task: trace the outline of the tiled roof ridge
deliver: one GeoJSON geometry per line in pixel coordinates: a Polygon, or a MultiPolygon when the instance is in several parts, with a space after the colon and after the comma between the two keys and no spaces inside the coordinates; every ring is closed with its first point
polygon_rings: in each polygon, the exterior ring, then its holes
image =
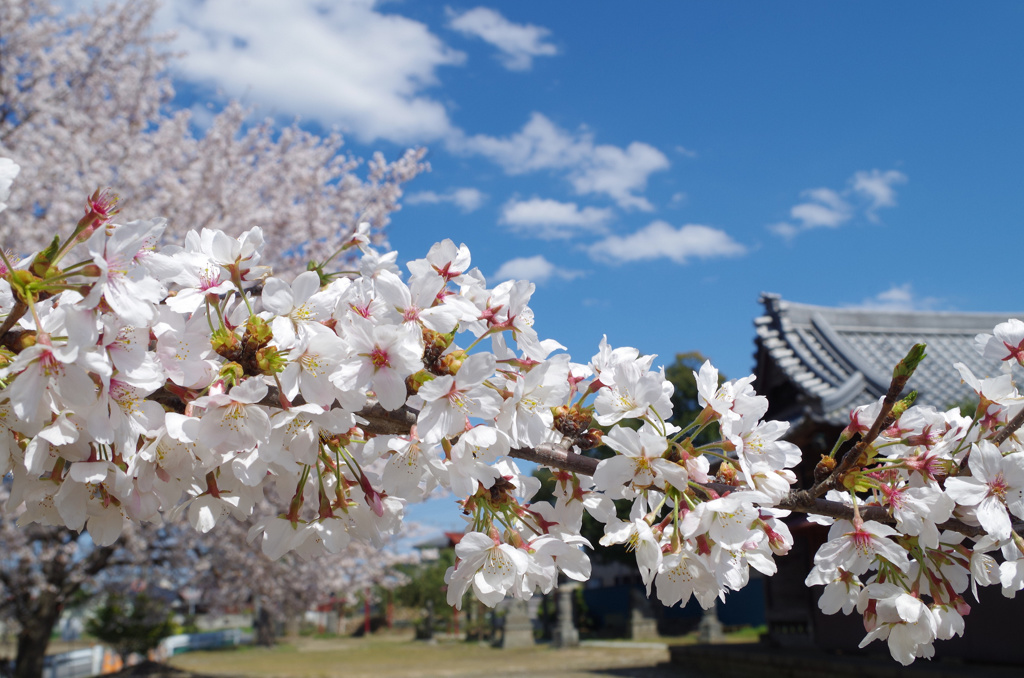
{"type": "Polygon", "coordinates": [[[766,313],[754,320],[762,359],[769,358],[802,395],[807,404],[806,414],[814,419],[842,423],[851,408],[871,402],[883,394],[888,386],[891,369],[913,343],[925,342],[930,354],[909,385],[920,392],[919,403],[945,408],[971,394],[952,365],[956,361],[963,361],[979,376],[991,376],[1000,366],[984,361],[974,348],[975,335],[992,330],[995,325],[1009,317],[1024,317],[1024,314],[935,311],[904,311],[816,306],[789,301],[776,294],[763,293],[760,299],[766,313]]]}

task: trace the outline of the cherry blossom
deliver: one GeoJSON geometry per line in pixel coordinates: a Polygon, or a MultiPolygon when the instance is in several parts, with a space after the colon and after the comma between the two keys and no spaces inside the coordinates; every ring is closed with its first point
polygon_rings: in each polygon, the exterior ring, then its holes
{"type": "MultiPolygon", "coordinates": [[[[186,236],[184,246],[155,246],[162,221],[116,222],[112,197],[96,193],[66,243],[84,242],[87,259],[75,262],[75,247],[59,245],[29,255],[0,276],[0,314],[9,330],[0,361],[0,469],[11,475],[10,502],[20,522],[90,531],[96,545],[111,545],[142,523],[184,516],[201,535],[246,520],[246,533],[267,557],[286,560],[338,553],[357,544],[381,547],[401,531],[409,505],[442,487],[456,493],[468,526],[447,579],[453,605],[469,590],[487,605],[551,591],[561,575],[585,581],[591,570],[581,531],[584,511],[605,525],[601,545],[622,544],[634,552],[641,579],[666,604],[684,604],[693,595],[704,608],[749,583],[752,569],[771,577],[794,543],[785,519],[792,511],[832,525],[805,584],[825,586],[818,605],[825,613],[863,614],[870,641],[884,638],[900,662],[933,655],[933,642],[965,632],[966,589],[998,584],[1007,597],[1024,588],[1024,542],[1016,527],[1024,516],[1024,453],[1015,434],[1020,403],[1010,370],[988,381],[959,368],[984,403],[970,418],[897,399],[922,352],[917,346],[895,369],[890,395],[853,413],[839,444],[817,464],[814,486],[794,491],[798,448],[783,440],[788,424],[763,420],[768,402],[754,390],[753,375],[722,383],[710,362],[695,374],[702,411],[693,422],[670,423],[672,387],[652,356],[602,341],[588,365],[576,363],[556,341],[538,336],[528,302],[535,288],[526,281],[507,281],[490,289],[465,248],[446,241],[412,264],[408,281],[398,275],[397,255],[370,248],[365,228],[342,244],[364,253],[346,272],[329,273],[330,257],[289,282],[276,277],[267,262],[265,233],[254,227],[234,237],[214,228],[186,236]],[[556,468],[553,503],[534,501],[540,482],[516,465],[520,457],[556,468]],[[632,500],[629,520],[617,519],[613,499],[632,500]],[[602,442],[611,455],[599,461],[587,453],[602,442]],[[638,429],[618,422],[637,417],[638,429]]],[[[1003,344],[1015,338],[1009,325],[997,330],[1003,344]]]]}
{"type": "Polygon", "coordinates": [[[996,539],[1006,539],[1010,537],[1011,524],[1008,512],[1019,517],[1024,517],[1024,453],[1015,453],[1005,456],[990,441],[981,441],[973,446],[971,454],[972,476],[949,478],[946,482],[946,492],[951,499],[962,506],[973,507],[973,512],[983,527],[996,539]]]}

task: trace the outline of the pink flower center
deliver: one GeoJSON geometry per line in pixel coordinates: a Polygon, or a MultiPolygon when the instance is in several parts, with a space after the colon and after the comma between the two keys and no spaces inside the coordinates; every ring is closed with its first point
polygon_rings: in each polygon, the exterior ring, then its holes
{"type": "Polygon", "coordinates": [[[991,496],[995,496],[1001,500],[1005,501],[1006,494],[1009,488],[1002,472],[1000,472],[988,483],[989,489],[989,493],[991,496]]]}
{"type": "Polygon", "coordinates": [[[386,350],[382,349],[376,345],[369,355],[371,361],[375,368],[378,369],[385,367],[391,367],[388,354],[386,350]]]}

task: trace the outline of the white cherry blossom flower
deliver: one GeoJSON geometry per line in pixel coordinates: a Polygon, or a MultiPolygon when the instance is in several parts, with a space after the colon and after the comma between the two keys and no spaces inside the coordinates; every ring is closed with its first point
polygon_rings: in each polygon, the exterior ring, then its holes
{"type": "Polygon", "coordinates": [[[595,484],[603,489],[610,498],[630,498],[647,489],[656,488],[663,490],[669,485],[681,490],[687,490],[688,475],[685,467],[662,457],[668,446],[666,438],[646,423],[639,431],[619,426],[613,427],[603,438],[604,444],[620,453],[599,462],[593,476],[595,484]]]}
{"type": "Polygon", "coordinates": [[[345,338],[350,346],[350,355],[329,378],[341,390],[351,390],[372,387],[381,405],[388,410],[396,410],[405,403],[407,394],[405,378],[422,368],[423,341],[417,327],[385,325],[372,327],[367,322],[356,322],[346,329],[345,338]]]}
{"type": "Polygon", "coordinates": [[[248,450],[269,438],[271,428],[269,415],[264,407],[258,404],[268,393],[267,385],[259,378],[249,378],[231,389],[229,393],[211,395],[196,399],[193,404],[206,410],[201,418],[199,435],[205,445],[217,452],[239,451],[248,450]]]}
{"type": "Polygon", "coordinates": [[[869,568],[878,567],[878,559],[883,559],[900,570],[907,570],[910,564],[906,550],[888,537],[899,535],[892,527],[873,521],[862,521],[856,524],[845,520],[835,521],[830,529],[828,542],[821,546],[814,558],[815,568],[827,576],[836,570],[842,568],[856,575],[864,574],[869,568]]]}
{"type": "Polygon", "coordinates": [[[946,493],[960,505],[971,507],[983,528],[997,539],[1010,538],[1011,522],[1007,510],[1019,517],[1024,518],[1024,453],[1017,452],[1004,456],[997,447],[986,439],[973,445],[970,459],[971,477],[959,476],[947,479],[945,485],[946,493]]]}
{"type": "Polygon", "coordinates": [[[470,417],[492,420],[499,414],[503,401],[495,390],[484,385],[484,381],[494,374],[496,363],[495,355],[488,353],[476,353],[465,359],[455,376],[445,375],[439,376],[421,386],[417,394],[426,402],[418,418],[418,431],[425,441],[435,442],[464,430],[470,417]]]}
{"type": "Polygon", "coordinates": [[[446,572],[445,580],[448,585],[447,599],[449,604],[461,609],[463,594],[472,585],[476,598],[489,607],[493,607],[504,598],[508,592],[518,587],[519,581],[529,568],[529,557],[527,553],[508,544],[500,542],[485,534],[478,532],[467,532],[456,546],[457,564],[446,572]]]}

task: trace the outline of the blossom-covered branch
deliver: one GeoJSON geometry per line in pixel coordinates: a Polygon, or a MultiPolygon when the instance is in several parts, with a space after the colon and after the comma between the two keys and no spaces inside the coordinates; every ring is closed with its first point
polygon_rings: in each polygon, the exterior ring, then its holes
{"type": "MultiPolygon", "coordinates": [[[[550,591],[561,576],[584,581],[591,572],[582,525],[585,512],[605,526],[601,545],[624,544],[634,552],[643,583],[668,606],[695,598],[704,608],[749,582],[751,568],[770,576],[793,543],[786,519],[795,510],[831,527],[806,583],[825,586],[822,610],[864,613],[869,641],[884,638],[901,663],[932,654],[934,641],[963,632],[969,585],[1000,585],[1006,596],[1024,588],[1024,449],[1013,432],[1022,404],[1011,370],[1024,359],[1024,323],[1009,320],[978,340],[979,351],[1006,366],[1000,376],[983,379],[956,365],[981,402],[972,415],[915,406],[899,397],[924,353],[919,346],[896,369],[888,396],[855,411],[832,452],[819,461],[814,488],[793,491],[801,450],[784,439],[789,423],[763,420],[769,406],[748,377],[722,383],[709,361],[694,373],[701,412],[682,427],[673,424],[672,386],[650,356],[602,341],[588,362],[575,362],[556,341],[539,337],[529,303],[535,287],[527,281],[506,281],[490,288],[465,246],[442,240],[401,272],[394,256],[372,248],[367,224],[343,241],[340,255],[361,254],[352,271],[333,274],[323,261],[289,280],[274,276],[262,257],[267,243],[258,227],[234,237],[210,228],[188,233],[182,246],[155,247],[166,224],[161,218],[117,224],[111,212],[97,209],[94,194],[80,220],[45,247],[20,258],[2,254],[0,309],[10,327],[0,348],[0,472],[12,475],[9,507],[23,512],[20,521],[87,531],[100,548],[114,544],[131,525],[182,516],[203,535],[236,518],[254,521],[247,534],[269,558],[337,554],[355,541],[379,546],[402,529],[406,508],[441,487],[458,497],[467,526],[447,578],[449,602],[458,606],[467,590],[488,605],[550,591]],[[553,502],[532,502],[540,482],[517,466],[516,459],[529,459],[556,468],[553,502]],[[602,444],[613,453],[599,462],[582,454],[602,444]],[[284,510],[263,508],[268,491],[282,498],[284,510]],[[629,518],[621,519],[615,501],[629,503],[629,518]]],[[[0,158],[0,205],[6,200],[20,167],[0,158]]]]}

